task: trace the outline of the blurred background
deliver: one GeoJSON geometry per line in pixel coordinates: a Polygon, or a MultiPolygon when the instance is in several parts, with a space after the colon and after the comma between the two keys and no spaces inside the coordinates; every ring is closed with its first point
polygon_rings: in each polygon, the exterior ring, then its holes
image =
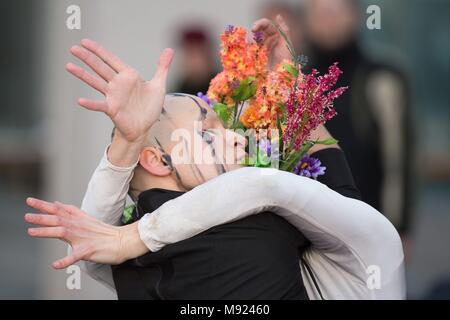
{"type": "Polygon", "coordinates": [[[219,33],[229,24],[250,28],[255,19],[282,14],[290,26],[294,44],[298,51],[310,57],[308,67],[323,71],[336,60],[344,71],[340,85],[349,85],[351,90],[335,105],[340,115],[328,124],[329,129],[341,142],[365,201],[382,211],[397,227],[403,239],[407,262],[408,297],[412,299],[450,299],[450,293],[450,108],[450,0],[361,0],[220,1],[70,0],[2,0],[0,4],[2,39],[0,54],[1,71],[0,156],[0,299],[115,299],[115,295],[82,274],[80,290],[68,290],[66,283],[69,273],[51,270],[50,263],[65,254],[66,246],[56,241],[31,239],[27,235],[23,216],[28,210],[24,202],[28,195],[80,205],[87,184],[109,140],[112,125],[106,116],[89,112],[76,105],[78,97],[96,97],[94,92],[64,71],[65,62],[75,62],[68,49],[85,37],[97,40],[148,78],[152,75],[161,49],[169,46],[176,49],[176,57],[169,76],[169,90],[194,93],[207,90],[209,81],[220,69],[218,58],[219,33]],[[81,11],[81,30],[67,29],[67,7],[77,4],[81,11]],[[378,9],[381,29],[375,28],[378,9]]]}

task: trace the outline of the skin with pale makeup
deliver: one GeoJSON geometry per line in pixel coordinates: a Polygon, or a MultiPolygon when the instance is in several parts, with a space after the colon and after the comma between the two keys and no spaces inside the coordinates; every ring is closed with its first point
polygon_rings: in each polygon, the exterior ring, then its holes
{"type": "Polygon", "coordinates": [[[205,102],[197,97],[183,94],[171,94],[166,96],[161,115],[157,122],[153,125],[148,134],[147,145],[140,153],[140,164],[135,170],[135,174],[130,186],[132,198],[136,198],[138,194],[148,189],[165,187],[167,189],[179,191],[187,191],[221,174],[242,167],[238,164],[245,155],[245,138],[231,130],[226,130],[212,108],[205,102]],[[233,157],[226,158],[227,154],[233,157]]]}
{"type": "MultiPolygon", "coordinates": [[[[144,81],[137,72],[107,50],[92,40],[82,40],[80,45],[71,48],[71,53],[88,66],[95,74],[71,63],[67,64],[66,69],[75,76],[104,95],[105,99],[101,101],[79,99],[78,103],[86,109],[105,113],[115,125],[115,129],[112,141],[107,153],[108,159],[112,164],[121,167],[129,167],[140,160],[130,187],[131,196],[136,197],[140,192],[156,187],[172,190],[187,191],[225,172],[240,168],[240,161],[245,153],[245,142],[235,134],[224,128],[211,108],[199,98],[182,94],[165,95],[167,74],[173,57],[173,49],[165,49],[161,54],[154,77],[149,81],[144,81]],[[173,153],[180,144],[185,146],[185,152],[191,161],[180,163],[173,161],[173,153]],[[203,154],[203,162],[193,161],[195,140],[200,143],[203,154]],[[190,133],[177,142],[171,141],[170,136],[176,129],[183,129],[190,133]],[[224,156],[228,150],[234,155],[233,161],[229,162],[224,156]],[[233,139],[225,139],[227,132],[232,135],[233,139]],[[198,130],[196,124],[201,123],[202,130],[198,130]]],[[[25,220],[40,227],[27,229],[30,236],[37,237],[54,238],[62,240],[70,244],[73,249],[69,255],[53,263],[53,267],[57,269],[65,268],[81,260],[113,265],[142,255],[149,251],[139,236],[137,222],[126,226],[111,226],[96,219],[74,206],[28,198],[27,205],[45,214],[25,214],[25,220]]],[[[252,32],[262,32],[270,53],[270,65],[275,65],[284,58],[289,58],[289,52],[283,40],[271,22],[265,18],[255,22],[252,32]]],[[[311,134],[310,140],[323,140],[331,137],[323,125],[311,134]]],[[[289,30],[280,16],[276,20],[288,35],[289,30]]],[[[309,150],[313,153],[327,147],[318,145],[309,150]]]]}

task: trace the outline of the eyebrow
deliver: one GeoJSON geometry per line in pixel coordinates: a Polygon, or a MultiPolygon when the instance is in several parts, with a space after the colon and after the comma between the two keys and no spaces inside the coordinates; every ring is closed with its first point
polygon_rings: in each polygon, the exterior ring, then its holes
{"type": "MultiPolygon", "coordinates": [[[[189,98],[194,101],[197,106],[198,106],[200,113],[198,120],[201,121],[205,120],[208,113],[207,109],[206,109],[200,105],[200,104],[193,96],[181,93],[170,93],[169,96],[187,98],[189,98]]],[[[216,163],[215,167],[219,175],[225,173],[226,171],[224,164],[220,163],[216,163]]],[[[193,165],[195,169],[191,169],[198,180],[198,175],[200,175],[200,177],[204,182],[205,180],[200,170],[198,169],[197,165],[193,164],[193,165]]],[[[208,144],[212,151],[214,159],[217,160],[216,150],[214,145],[210,145],[208,144]]],[[[177,175],[179,174],[176,171],[177,175]]],[[[186,145],[186,141],[184,141],[185,143],[186,145]]],[[[180,181],[182,181],[181,178],[180,181]]]]}

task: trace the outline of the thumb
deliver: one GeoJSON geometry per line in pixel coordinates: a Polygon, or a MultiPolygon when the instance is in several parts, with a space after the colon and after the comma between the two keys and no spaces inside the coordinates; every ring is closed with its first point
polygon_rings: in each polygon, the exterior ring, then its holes
{"type": "Polygon", "coordinates": [[[157,69],[153,78],[154,79],[161,82],[165,84],[166,81],[169,68],[173,59],[174,54],[174,50],[170,48],[165,48],[167,49],[164,49],[160,56],[158,64],[157,69]]]}
{"type": "Polygon", "coordinates": [[[53,268],[56,269],[63,269],[68,267],[82,260],[84,256],[84,252],[75,252],[75,251],[68,255],[67,256],[52,263],[53,268]]]}

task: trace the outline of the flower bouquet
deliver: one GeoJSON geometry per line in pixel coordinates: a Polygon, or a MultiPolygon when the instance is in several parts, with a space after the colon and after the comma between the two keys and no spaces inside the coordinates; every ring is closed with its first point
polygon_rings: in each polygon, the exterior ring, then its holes
{"type": "Polygon", "coordinates": [[[298,56],[287,36],[275,22],[274,24],[283,37],[292,57],[281,62],[271,71],[268,66],[268,51],[265,45],[261,33],[253,33],[253,39],[248,40],[246,30],[241,27],[228,26],[221,36],[221,50],[220,54],[223,70],[211,81],[207,95],[197,94],[211,105],[225,126],[230,129],[254,130],[256,145],[255,152],[250,152],[244,161],[244,165],[262,167],[274,167],[274,162],[282,170],[291,172],[316,179],[326,171],[319,161],[306,155],[309,149],[316,144],[336,144],[337,140],[313,141],[308,139],[312,131],[336,115],[332,102],[346,91],[347,87],[333,88],[342,72],[336,63],[330,66],[327,74],[321,76],[315,69],[308,75],[302,71],[308,59],[304,56],[298,56]]]}

